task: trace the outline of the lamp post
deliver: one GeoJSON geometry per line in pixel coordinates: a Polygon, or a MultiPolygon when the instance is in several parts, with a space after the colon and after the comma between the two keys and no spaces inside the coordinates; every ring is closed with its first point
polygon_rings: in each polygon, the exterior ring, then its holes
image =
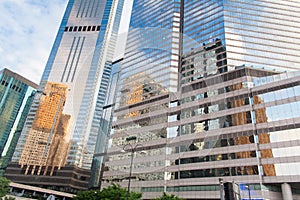
{"type": "Polygon", "coordinates": [[[96,197],[96,200],[98,200],[98,191],[95,191],[94,193],[96,197]]]}
{"type": "Polygon", "coordinates": [[[224,194],[223,193],[224,189],[224,185],[223,178],[219,178],[220,190],[220,200],[224,200],[224,194]]]}
{"type": "Polygon", "coordinates": [[[247,188],[248,192],[248,194],[249,200],[251,200],[251,194],[250,189],[250,185],[249,184],[244,187],[247,188]]]}
{"type": "MultiPolygon", "coordinates": [[[[124,152],[128,152],[132,153],[130,155],[130,164],[129,179],[128,183],[127,194],[126,198],[127,200],[129,199],[130,189],[131,180],[132,170],[134,154],[136,151],[138,147],[142,147],[142,144],[137,143],[135,144],[127,143],[129,144],[124,145],[123,150],[124,152]]],[[[126,141],[136,140],[136,137],[134,136],[133,136],[126,138],[126,141]]]]}

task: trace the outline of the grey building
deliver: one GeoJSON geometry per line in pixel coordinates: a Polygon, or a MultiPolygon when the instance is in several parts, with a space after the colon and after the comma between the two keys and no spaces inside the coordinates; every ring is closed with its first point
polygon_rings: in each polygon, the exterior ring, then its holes
{"type": "Polygon", "coordinates": [[[211,1],[197,0],[167,1],[152,2],[141,0],[134,0],[125,56],[122,62],[113,118],[112,129],[102,181],[103,188],[115,181],[125,187],[131,180],[131,189],[143,192],[143,199],[152,199],[167,191],[187,199],[220,199],[220,177],[226,182],[235,182],[239,184],[242,198],[249,198],[249,193],[253,198],[278,199],[287,199],[298,198],[299,181],[298,160],[299,139],[297,132],[299,127],[298,102],[298,89],[299,75],[296,71],[299,67],[298,58],[299,52],[297,26],[299,30],[299,14],[300,4],[296,2],[276,1],[240,1],[218,0],[211,1]],[[134,148],[135,154],[132,164],[129,144],[134,148]],[[137,138],[128,142],[127,138],[137,138]],[[133,172],[129,177],[131,167],[133,172]]]}

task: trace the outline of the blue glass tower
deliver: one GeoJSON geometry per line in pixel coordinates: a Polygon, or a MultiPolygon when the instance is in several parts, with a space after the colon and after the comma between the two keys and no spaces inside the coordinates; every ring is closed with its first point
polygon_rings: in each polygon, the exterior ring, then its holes
{"type": "Polygon", "coordinates": [[[0,158],[1,173],[3,173],[2,170],[6,168],[8,163],[11,159],[18,140],[23,127],[36,90],[38,86],[30,81],[19,75],[14,73],[7,69],[0,70],[0,128],[0,136],[1,140],[0,145],[1,160],[0,158]]]}
{"type": "Polygon", "coordinates": [[[230,0],[186,0],[184,3],[184,19],[183,24],[184,30],[183,51],[187,52],[213,40],[220,39],[222,44],[226,46],[227,62],[227,66],[251,65],[255,67],[274,69],[278,71],[295,70],[299,70],[299,61],[297,58],[300,52],[299,43],[299,2],[289,2],[281,0],[275,2],[267,1],[256,1],[240,0],[236,1],[230,0]],[[285,52],[283,55],[282,50],[283,48],[285,52]]]}

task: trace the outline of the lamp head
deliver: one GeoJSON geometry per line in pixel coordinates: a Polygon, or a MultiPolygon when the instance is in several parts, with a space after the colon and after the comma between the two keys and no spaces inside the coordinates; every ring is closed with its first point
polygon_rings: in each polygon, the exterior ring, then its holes
{"type": "Polygon", "coordinates": [[[139,152],[141,153],[139,154],[141,154],[145,155],[147,152],[143,150],[139,152]]]}
{"type": "Polygon", "coordinates": [[[223,178],[219,178],[219,183],[222,184],[223,184],[223,178]]]}

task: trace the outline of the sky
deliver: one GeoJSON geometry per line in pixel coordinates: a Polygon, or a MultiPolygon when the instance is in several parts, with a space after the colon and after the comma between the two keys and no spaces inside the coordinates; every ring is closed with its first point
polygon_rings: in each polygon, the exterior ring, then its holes
{"type": "Polygon", "coordinates": [[[39,83],[43,71],[49,55],[65,9],[67,4],[67,0],[0,0],[0,69],[7,68],[15,72],[36,83],[39,83]]]}
{"type": "MultiPolygon", "coordinates": [[[[44,69],[62,19],[68,0],[0,0],[0,69],[7,68],[38,84],[42,75],[44,69]]],[[[125,6],[126,14],[130,13],[130,5],[132,0],[126,0],[125,6]]],[[[121,29],[124,29],[129,21],[128,16],[121,21],[121,29]]]]}

